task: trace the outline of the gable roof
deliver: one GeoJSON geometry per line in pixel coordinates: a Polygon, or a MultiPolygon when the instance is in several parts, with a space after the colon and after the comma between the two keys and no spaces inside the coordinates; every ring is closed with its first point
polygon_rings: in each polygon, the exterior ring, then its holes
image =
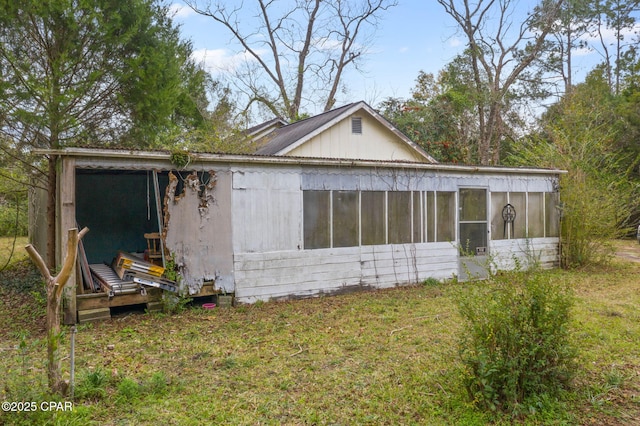
{"type": "Polygon", "coordinates": [[[265,135],[256,139],[258,149],[254,152],[259,155],[285,155],[327,129],[346,118],[359,111],[364,111],[407,145],[428,163],[438,163],[428,153],[402,133],[376,111],[363,101],[352,103],[306,119],[274,129],[265,135]]]}
{"type": "Polygon", "coordinates": [[[272,131],[276,129],[290,124],[281,118],[275,118],[268,121],[249,128],[244,131],[247,136],[254,139],[259,138],[272,131]]]}

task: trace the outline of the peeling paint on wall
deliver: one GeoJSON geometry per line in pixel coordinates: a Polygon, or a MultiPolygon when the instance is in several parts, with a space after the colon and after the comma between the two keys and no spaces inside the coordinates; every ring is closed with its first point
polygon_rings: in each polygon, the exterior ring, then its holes
{"type": "Polygon", "coordinates": [[[166,246],[170,253],[182,278],[180,285],[180,291],[191,295],[196,294],[201,290],[204,281],[216,281],[216,267],[213,255],[215,251],[216,237],[216,204],[215,193],[217,180],[215,172],[210,171],[208,181],[203,183],[197,172],[190,173],[183,181],[183,189],[180,194],[176,194],[176,190],[179,184],[179,177],[169,172],[169,182],[165,196],[164,205],[164,234],[166,246]]]}

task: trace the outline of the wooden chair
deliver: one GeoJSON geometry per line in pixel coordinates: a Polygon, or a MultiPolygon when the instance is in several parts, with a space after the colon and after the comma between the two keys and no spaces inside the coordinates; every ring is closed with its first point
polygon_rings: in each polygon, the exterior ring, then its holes
{"type": "MultiPolygon", "coordinates": [[[[161,236],[159,232],[155,232],[151,233],[145,233],[144,237],[147,241],[147,250],[146,257],[149,262],[158,265],[162,266],[162,251],[161,236]]],[[[165,259],[166,257],[166,249],[165,251],[165,259]]]]}

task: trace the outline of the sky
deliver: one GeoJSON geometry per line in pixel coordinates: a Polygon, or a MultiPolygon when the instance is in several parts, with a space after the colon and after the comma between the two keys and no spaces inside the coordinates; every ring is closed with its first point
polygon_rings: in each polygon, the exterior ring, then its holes
{"type": "MultiPolygon", "coordinates": [[[[398,5],[386,11],[376,32],[374,41],[362,67],[365,72],[349,71],[343,79],[348,91],[342,94],[336,105],[363,100],[374,107],[387,97],[409,99],[417,77],[421,70],[435,75],[465,47],[465,40],[454,21],[435,0],[398,0],[398,5]]],[[[192,40],[195,60],[200,62],[216,77],[222,68],[235,65],[244,58],[238,46],[234,43],[228,30],[211,18],[199,15],[178,0],[172,5],[175,23],[181,26],[182,36],[192,40]]],[[[596,61],[597,54],[592,51],[575,52],[574,67],[578,75],[574,77],[574,82],[579,82],[596,61]]],[[[525,13],[535,2],[526,0],[516,1],[519,5],[518,13],[525,13]]],[[[253,0],[244,0],[243,11],[252,12],[253,0]]],[[[228,4],[242,4],[230,0],[228,4]]]]}

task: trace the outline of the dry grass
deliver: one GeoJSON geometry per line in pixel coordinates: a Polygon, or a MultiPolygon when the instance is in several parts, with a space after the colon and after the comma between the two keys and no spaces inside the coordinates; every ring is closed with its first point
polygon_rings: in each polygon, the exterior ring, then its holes
{"type": "MultiPolygon", "coordinates": [[[[129,314],[106,322],[80,326],[76,340],[76,353],[78,396],[73,412],[21,414],[0,413],[0,422],[27,424],[46,421],[63,424],[277,424],[485,424],[491,419],[500,424],[502,420],[479,412],[468,403],[459,383],[456,342],[459,320],[451,295],[465,284],[451,285],[419,286],[340,296],[212,310],[190,309],[176,316],[129,314]],[[103,394],[88,396],[87,385],[97,373],[104,373],[103,394]]],[[[574,338],[580,350],[580,366],[574,388],[559,402],[552,401],[522,422],[534,424],[633,424],[640,416],[640,264],[624,261],[605,269],[571,272],[556,271],[550,272],[574,286],[578,297],[574,315],[574,338]]],[[[0,335],[0,372],[0,400],[27,398],[46,399],[43,334],[35,314],[31,322],[8,323],[0,335]],[[22,349],[9,349],[22,344],[22,349]]],[[[10,317],[17,307],[10,301],[0,303],[0,321],[10,317]]],[[[6,301],[16,290],[0,290],[0,301],[6,301]]]]}

